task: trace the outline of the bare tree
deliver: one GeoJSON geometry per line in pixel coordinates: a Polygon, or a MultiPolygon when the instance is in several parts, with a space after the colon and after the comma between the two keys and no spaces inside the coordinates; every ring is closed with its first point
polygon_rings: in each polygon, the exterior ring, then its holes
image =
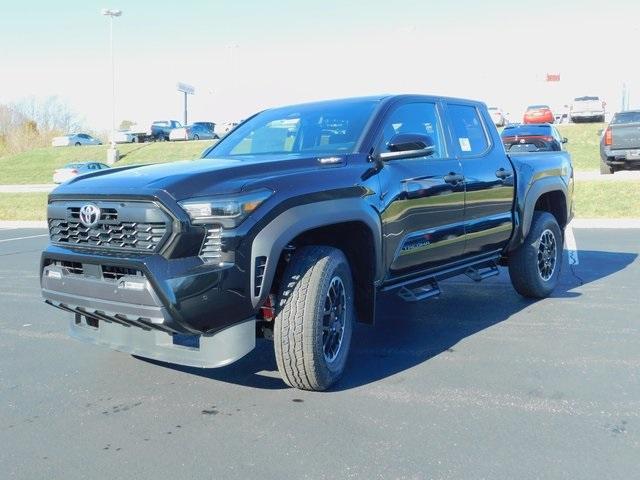
{"type": "Polygon", "coordinates": [[[48,146],[52,138],[57,135],[71,133],[80,130],[82,124],[79,118],[64,101],[55,96],[40,99],[36,97],[30,97],[9,105],[0,105],[0,155],[16,153],[36,147],[48,146]]]}

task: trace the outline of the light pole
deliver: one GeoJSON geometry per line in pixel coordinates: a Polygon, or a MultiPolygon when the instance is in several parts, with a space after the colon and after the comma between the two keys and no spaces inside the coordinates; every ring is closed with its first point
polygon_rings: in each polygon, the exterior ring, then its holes
{"type": "Polygon", "coordinates": [[[112,115],[111,138],[110,147],[107,153],[107,164],[113,164],[119,160],[119,153],[116,147],[115,138],[115,124],[116,120],[115,103],[116,94],[115,83],[115,68],[113,44],[113,19],[122,15],[122,11],[115,9],[102,9],[102,15],[110,17],[110,52],[112,80],[112,115]]]}

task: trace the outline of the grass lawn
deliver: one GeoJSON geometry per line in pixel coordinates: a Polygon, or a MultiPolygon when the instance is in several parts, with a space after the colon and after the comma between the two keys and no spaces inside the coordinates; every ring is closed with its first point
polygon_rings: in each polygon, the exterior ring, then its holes
{"type": "MultiPolygon", "coordinates": [[[[54,170],[69,162],[86,161],[105,161],[107,146],[84,146],[82,147],[57,147],[41,148],[15,155],[0,157],[0,184],[22,184],[51,183],[54,170]]],[[[199,157],[201,152],[213,142],[209,141],[190,141],[188,142],[169,142],[134,144],[123,144],[118,147],[122,157],[118,165],[152,163],[194,159],[199,157]]],[[[574,165],[577,170],[599,170],[599,140],[598,131],[604,128],[604,124],[568,124],[558,126],[561,134],[570,140],[566,147],[572,155],[574,165]]]]}
{"type": "Polygon", "coordinates": [[[640,182],[626,181],[620,182],[609,181],[603,182],[593,181],[576,182],[574,194],[575,214],[577,218],[640,218],[640,182]]]}
{"type": "Polygon", "coordinates": [[[47,193],[40,192],[38,193],[0,193],[0,220],[46,220],[47,193]]]}
{"type": "MultiPolygon", "coordinates": [[[[575,213],[577,218],[640,218],[640,182],[625,181],[621,182],[613,182],[584,181],[576,183],[574,199],[575,203],[575,213]]],[[[47,193],[0,193],[0,220],[46,220],[46,211],[47,193]]]]}
{"type": "MultiPolygon", "coordinates": [[[[103,146],[61,147],[52,147],[36,149],[18,154],[0,158],[0,184],[33,184],[52,183],[53,171],[69,162],[90,161],[106,162],[107,146],[103,146]]],[[[118,146],[121,156],[121,160],[118,165],[168,162],[178,160],[186,160],[198,158],[203,150],[210,145],[213,141],[190,141],[188,142],[168,142],[133,144],[124,144],[118,146]]]]}
{"type": "Polygon", "coordinates": [[[573,164],[575,169],[580,171],[599,170],[600,155],[599,150],[600,137],[597,132],[606,128],[606,124],[600,123],[595,123],[591,124],[574,124],[558,125],[558,129],[561,135],[567,138],[570,141],[565,145],[571,155],[573,164]]]}

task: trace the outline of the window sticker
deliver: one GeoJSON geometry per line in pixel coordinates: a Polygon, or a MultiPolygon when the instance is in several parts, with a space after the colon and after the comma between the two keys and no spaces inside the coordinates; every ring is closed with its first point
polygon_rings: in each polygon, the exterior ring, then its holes
{"type": "Polygon", "coordinates": [[[469,139],[469,138],[464,137],[460,137],[459,140],[460,147],[463,152],[470,152],[471,150],[471,145],[469,139]]]}

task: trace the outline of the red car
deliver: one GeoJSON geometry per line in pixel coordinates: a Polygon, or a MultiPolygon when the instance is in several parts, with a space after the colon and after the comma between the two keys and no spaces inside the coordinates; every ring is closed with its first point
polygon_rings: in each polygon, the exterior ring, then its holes
{"type": "Polygon", "coordinates": [[[554,123],[554,116],[549,106],[547,105],[533,105],[528,107],[524,115],[523,123],[528,124],[550,123],[554,123]]]}

